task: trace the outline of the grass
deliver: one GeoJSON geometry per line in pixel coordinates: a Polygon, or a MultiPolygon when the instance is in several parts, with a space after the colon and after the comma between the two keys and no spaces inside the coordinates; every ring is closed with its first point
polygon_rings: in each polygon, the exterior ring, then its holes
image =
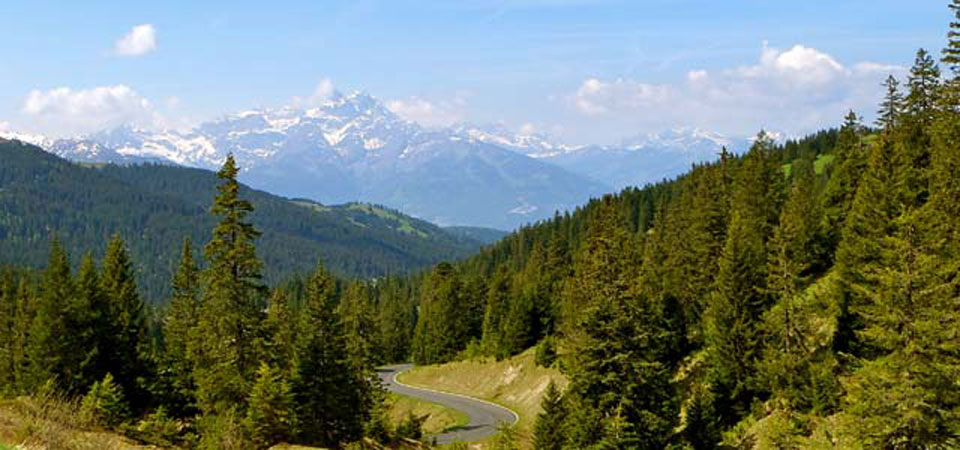
{"type": "Polygon", "coordinates": [[[121,449],[148,448],[138,445],[133,441],[113,433],[98,431],[91,431],[91,427],[80,418],[78,402],[69,400],[50,394],[41,394],[33,397],[21,397],[14,399],[0,401],[0,442],[16,444],[0,444],[0,449],[13,448],[41,448],[70,450],[121,449]]]}
{"type": "Polygon", "coordinates": [[[486,359],[462,361],[439,365],[417,367],[398,376],[399,381],[410,385],[466,395],[493,402],[511,409],[519,415],[520,419],[516,426],[517,436],[522,447],[532,447],[532,432],[536,417],[541,412],[540,403],[549,383],[554,380],[562,389],[568,382],[557,370],[537,367],[534,361],[534,348],[513,358],[501,361],[486,359]]]}
{"type": "Polygon", "coordinates": [[[424,434],[428,435],[441,433],[465,426],[469,423],[469,418],[462,412],[431,402],[390,393],[387,398],[388,406],[388,416],[391,422],[396,424],[406,419],[411,413],[417,416],[429,416],[423,425],[424,434]]]}

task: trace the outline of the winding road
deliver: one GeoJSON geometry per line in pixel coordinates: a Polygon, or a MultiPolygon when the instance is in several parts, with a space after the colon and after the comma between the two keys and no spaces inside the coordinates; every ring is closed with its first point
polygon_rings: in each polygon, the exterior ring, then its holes
{"type": "Polygon", "coordinates": [[[457,442],[470,442],[480,440],[496,434],[499,424],[504,423],[514,425],[519,419],[516,413],[504,407],[482,400],[460,395],[409,386],[401,383],[396,380],[397,375],[412,368],[411,364],[382,367],[377,370],[385,388],[389,391],[401,395],[433,402],[462,412],[468,416],[470,423],[447,432],[433,436],[438,444],[447,444],[457,442]]]}

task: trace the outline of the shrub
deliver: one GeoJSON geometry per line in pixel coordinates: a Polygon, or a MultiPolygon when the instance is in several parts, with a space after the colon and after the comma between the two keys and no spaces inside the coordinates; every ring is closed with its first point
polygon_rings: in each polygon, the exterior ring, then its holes
{"type": "Polygon", "coordinates": [[[81,402],[80,415],[86,421],[92,424],[109,428],[115,427],[121,423],[129,417],[129,410],[123,396],[120,386],[115,383],[112,375],[108,373],[101,382],[95,382],[81,402]]]}

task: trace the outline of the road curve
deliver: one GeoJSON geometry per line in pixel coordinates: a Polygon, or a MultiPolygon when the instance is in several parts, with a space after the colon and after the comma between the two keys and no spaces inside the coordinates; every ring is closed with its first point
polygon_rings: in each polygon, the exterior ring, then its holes
{"type": "Polygon", "coordinates": [[[433,402],[462,412],[468,416],[470,423],[447,432],[433,436],[438,444],[447,444],[457,442],[470,442],[480,440],[496,434],[498,426],[502,423],[515,424],[519,418],[516,413],[504,407],[485,401],[465,396],[409,386],[401,383],[396,380],[397,375],[412,368],[411,364],[382,367],[377,369],[380,378],[386,390],[401,395],[433,402]]]}

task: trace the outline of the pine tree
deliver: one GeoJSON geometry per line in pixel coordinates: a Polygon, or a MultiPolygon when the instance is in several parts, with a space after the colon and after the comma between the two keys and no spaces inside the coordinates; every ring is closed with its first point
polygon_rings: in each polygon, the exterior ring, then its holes
{"type": "Polygon", "coordinates": [[[265,288],[261,280],[262,263],[257,256],[254,241],[260,234],[248,220],[248,216],[253,210],[253,205],[239,197],[238,169],[231,154],[217,175],[221,180],[211,213],[221,219],[213,231],[213,239],[205,246],[205,259],[207,266],[202,275],[203,285],[203,296],[198,325],[199,351],[195,354],[201,359],[194,361],[198,403],[204,412],[216,412],[244,404],[261,359],[263,311],[265,288]]]}
{"type": "Polygon", "coordinates": [[[147,340],[147,330],[144,304],[138,293],[133,265],[125,243],[118,235],[109,242],[103,265],[101,284],[108,306],[109,324],[113,333],[110,346],[106,356],[110,369],[123,389],[125,396],[136,411],[147,404],[147,394],[145,388],[151,375],[149,344],[147,340]]]}
{"type": "Polygon", "coordinates": [[[298,424],[295,412],[294,397],[289,383],[284,377],[283,371],[271,367],[264,363],[258,371],[257,378],[250,393],[248,402],[249,406],[244,424],[252,444],[257,448],[269,448],[274,445],[283,442],[288,442],[296,435],[298,424]]]}
{"type": "Polygon", "coordinates": [[[336,302],[336,283],[321,265],[308,282],[308,292],[300,316],[298,327],[297,359],[298,363],[294,390],[298,407],[297,414],[301,424],[300,438],[307,443],[334,447],[360,438],[373,406],[374,392],[367,372],[358,371],[351,360],[343,330],[343,325],[335,312],[336,302]]]}
{"type": "Polygon", "coordinates": [[[534,427],[534,448],[537,450],[562,450],[565,446],[565,437],[563,428],[564,420],[566,415],[564,407],[562,394],[553,381],[551,381],[547,389],[541,402],[541,411],[538,415],[534,427]]]}
{"type": "Polygon", "coordinates": [[[164,321],[164,358],[163,377],[170,383],[171,394],[166,403],[178,415],[190,414],[196,406],[195,392],[196,386],[193,377],[193,367],[191,349],[195,344],[193,338],[197,336],[197,324],[200,307],[199,269],[193,255],[192,245],[189,239],[185,239],[182,246],[180,263],[172,281],[172,294],[169,310],[164,321]]]}

